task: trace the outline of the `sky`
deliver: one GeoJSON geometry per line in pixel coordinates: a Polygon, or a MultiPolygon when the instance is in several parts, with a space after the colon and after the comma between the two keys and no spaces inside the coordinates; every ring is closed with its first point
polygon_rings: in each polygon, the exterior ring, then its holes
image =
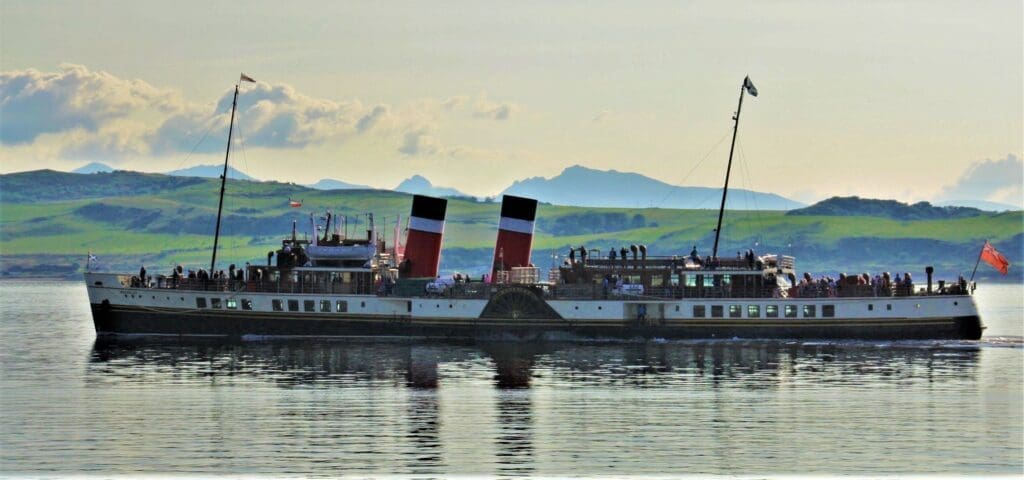
{"type": "Polygon", "coordinates": [[[257,178],[309,184],[325,177],[388,189],[415,174],[474,195],[495,195],[516,180],[535,176],[552,177],[571,165],[636,172],[678,185],[719,186],[723,179],[740,85],[749,74],[760,94],[744,99],[732,185],[812,201],[840,194],[911,201],[968,198],[1021,205],[1024,179],[1024,9],[1021,1],[926,1],[618,2],[81,2],[0,0],[0,172],[42,169],[70,170],[96,160],[124,170],[161,171],[222,162],[233,88],[242,71],[259,82],[241,84],[232,165],[257,178]]]}

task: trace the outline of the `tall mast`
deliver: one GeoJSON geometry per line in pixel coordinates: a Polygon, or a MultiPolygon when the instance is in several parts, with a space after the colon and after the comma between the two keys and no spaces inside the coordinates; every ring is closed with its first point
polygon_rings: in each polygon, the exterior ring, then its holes
{"type": "Polygon", "coordinates": [[[741,86],[737,111],[733,118],[734,122],[734,129],[725,179],[722,198],[715,233],[715,238],[712,255],[712,258],[716,258],[718,249],[721,228],[728,190],[731,167],[738,129],[739,120],[743,102],[744,95],[748,90],[752,96],[757,96],[757,91],[747,76],[741,86]]]}
{"type": "Polygon", "coordinates": [[[229,128],[229,133],[221,183],[215,232],[215,236],[210,271],[211,276],[215,271],[215,267],[219,238],[219,234],[222,216],[222,211],[228,166],[233,129],[233,122],[235,115],[239,90],[241,79],[235,88],[232,106],[231,117],[229,128]]]}

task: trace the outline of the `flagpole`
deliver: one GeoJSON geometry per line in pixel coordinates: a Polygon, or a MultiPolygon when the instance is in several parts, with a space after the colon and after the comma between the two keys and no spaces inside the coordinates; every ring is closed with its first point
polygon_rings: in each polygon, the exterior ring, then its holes
{"type": "Polygon", "coordinates": [[[988,245],[988,240],[986,239],[985,243],[982,248],[979,252],[978,258],[976,262],[976,264],[973,270],[969,281],[972,283],[979,265],[983,252],[984,254],[985,245],[988,245]]]}
{"type": "Polygon", "coordinates": [[[734,117],[734,129],[725,179],[722,198],[715,233],[715,238],[712,255],[712,259],[717,258],[717,254],[719,242],[720,233],[726,201],[732,161],[738,129],[738,125],[745,91],[747,87],[746,78],[741,86],[737,111],[734,117]]]}
{"type": "Polygon", "coordinates": [[[210,275],[215,272],[215,266],[222,214],[223,201],[224,197],[226,181],[228,170],[228,162],[230,151],[233,129],[233,122],[235,115],[239,90],[240,80],[235,89],[233,99],[231,117],[229,125],[229,133],[221,183],[215,232],[215,237],[211,262],[210,275]]]}

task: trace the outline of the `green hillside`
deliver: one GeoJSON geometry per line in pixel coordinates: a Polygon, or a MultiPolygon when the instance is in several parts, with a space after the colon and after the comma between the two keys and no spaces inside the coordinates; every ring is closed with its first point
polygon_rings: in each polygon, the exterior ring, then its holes
{"type": "MultiPolygon", "coordinates": [[[[137,269],[143,262],[153,272],[176,263],[199,266],[209,261],[217,204],[218,180],[122,172],[85,175],[46,171],[0,175],[0,258],[3,276],[38,275],[75,276],[84,265],[87,252],[92,252],[109,268],[137,269]]],[[[720,251],[724,257],[752,247],[759,252],[782,252],[798,257],[798,269],[815,272],[920,271],[930,263],[945,277],[970,272],[983,241],[987,238],[1011,259],[1013,278],[1020,279],[1024,233],[1024,212],[964,214],[928,220],[897,220],[878,204],[851,204],[850,211],[872,215],[849,215],[831,203],[827,215],[787,215],[783,212],[727,211],[720,251]]],[[[309,231],[309,213],[329,210],[351,218],[350,232],[366,229],[364,212],[375,212],[379,230],[390,240],[396,215],[408,216],[412,195],[380,190],[315,190],[292,184],[269,182],[228,181],[220,257],[226,263],[260,262],[290,231],[295,221],[301,235],[309,231]],[[288,207],[288,197],[305,202],[301,210],[288,207]]],[[[605,250],[635,244],[646,243],[653,255],[687,254],[694,244],[702,254],[710,254],[717,211],[705,210],[588,208],[540,205],[533,263],[545,268],[551,264],[551,254],[565,254],[569,245],[605,250]]],[[[481,272],[489,265],[496,233],[499,204],[452,197],[449,201],[442,269],[481,272]]],[[[978,273],[991,278],[995,272],[983,267],[978,273]]]]}

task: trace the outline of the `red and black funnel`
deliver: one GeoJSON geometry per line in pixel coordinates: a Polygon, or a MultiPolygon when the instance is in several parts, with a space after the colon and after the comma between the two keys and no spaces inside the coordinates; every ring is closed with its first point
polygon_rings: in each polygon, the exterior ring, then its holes
{"type": "Polygon", "coordinates": [[[514,267],[524,267],[530,265],[534,227],[538,202],[534,199],[506,195],[502,197],[501,215],[492,268],[492,277],[498,270],[509,270],[514,267]]]}
{"type": "Polygon", "coordinates": [[[407,267],[403,274],[410,278],[437,277],[438,273],[447,204],[447,200],[443,199],[419,195],[414,195],[411,213],[408,226],[409,230],[405,250],[405,259],[407,267]]]}

